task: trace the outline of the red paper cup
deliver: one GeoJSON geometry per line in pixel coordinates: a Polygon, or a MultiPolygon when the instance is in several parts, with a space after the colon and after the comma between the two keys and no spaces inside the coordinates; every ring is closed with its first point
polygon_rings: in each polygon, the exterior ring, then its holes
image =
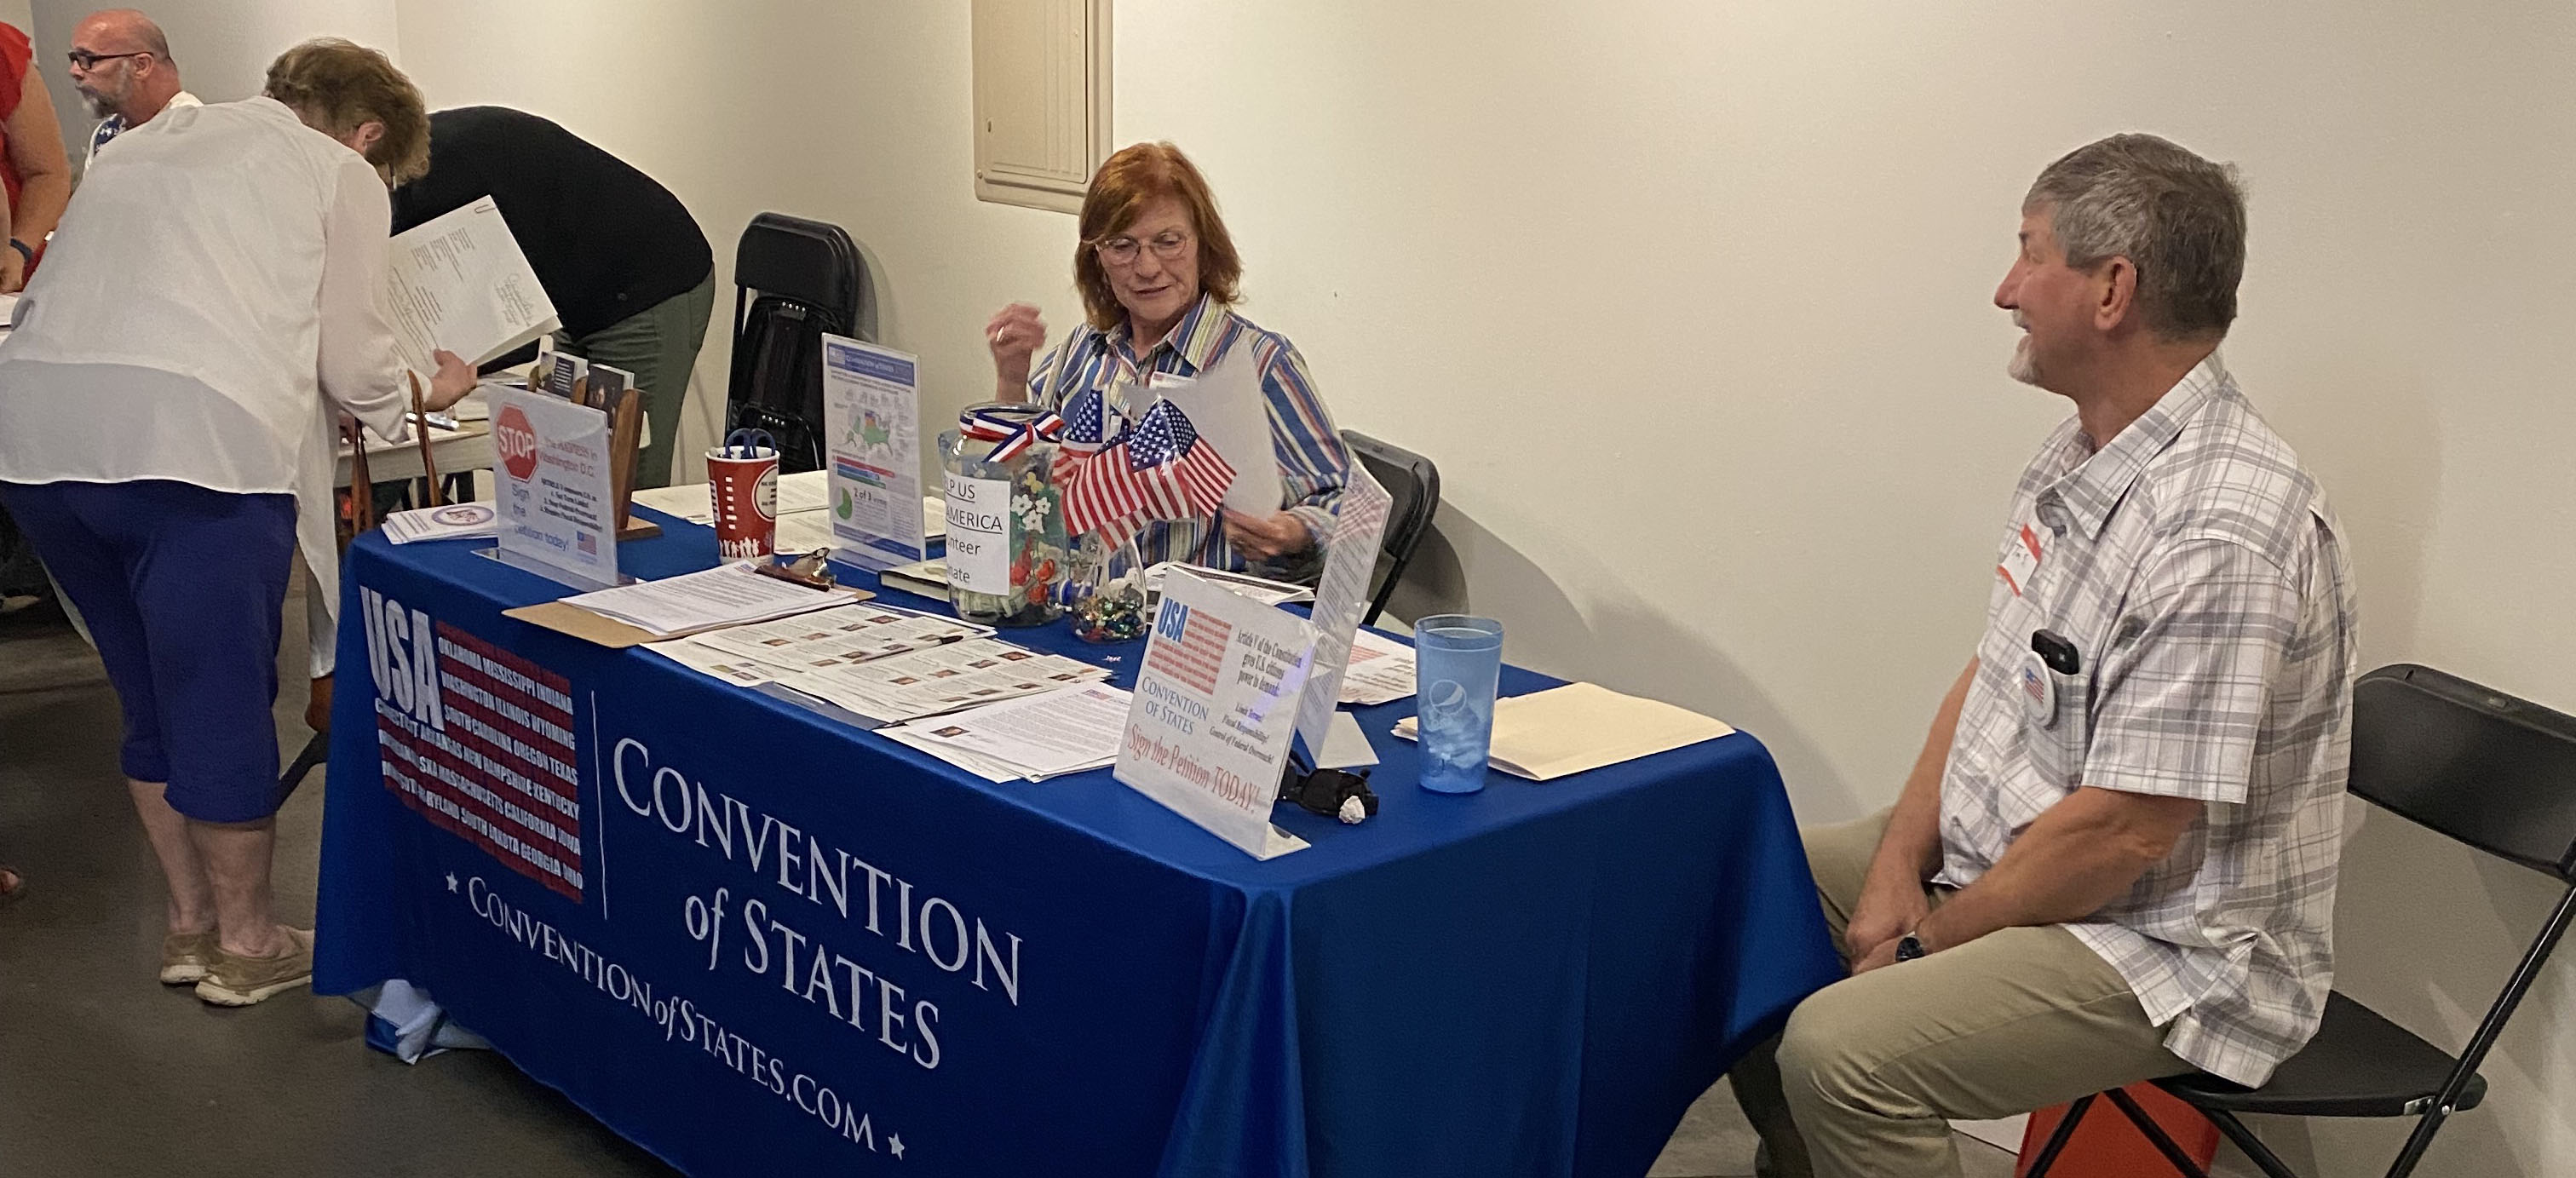
{"type": "Polygon", "coordinates": [[[779,455],[775,449],[759,449],[752,458],[728,457],[726,449],[718,448],[706,452],[714,525],[722,557],[729,559],[764,557],[774,553],[779,455]]]}

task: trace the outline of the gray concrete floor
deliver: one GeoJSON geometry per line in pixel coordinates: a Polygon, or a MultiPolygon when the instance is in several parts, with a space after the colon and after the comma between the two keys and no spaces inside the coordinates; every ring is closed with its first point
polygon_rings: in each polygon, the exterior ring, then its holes
{"type": "MultiPolygon", "coordinates": [[[[336,1176],[669,1176],[669,1169],[491,1052],[453,1052],[410,1067],[362,1046],[363,1014],[348,1001],[295,992],[245,1010],[218,1010],[154,979],[162,926],[162,885],[116,772],[119,709],[93,654],[51,607],[0,617],[0,860],[26,872],[31,892],[0,909],[0,1175],[81,1178],[184,1172],[192,1178],[336,1176]]],[[[1722,1082],[1692,1108],[1650,1175],[1656,1178],[1750,1175],[1754,1138],[1722,1082]]],[[[276,886],[281,916],[309,927],[314,901],[324,774],[314,772],[280,815],[276,886]]],[[[302,748],[305,657],[301,601],[289,601],[276,721],[283,756],[302,748]]],[[[2004,1152],[1963,1137],[1969,1178],[2006,1178],[2013,1163],[2004,1152]]]]}

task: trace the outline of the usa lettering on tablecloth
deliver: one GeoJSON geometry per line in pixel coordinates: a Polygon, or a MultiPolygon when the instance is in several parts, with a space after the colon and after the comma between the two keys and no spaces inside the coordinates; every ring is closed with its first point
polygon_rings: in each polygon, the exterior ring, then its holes
{"type": "Polygon", "coordinates": [[[387,789],[427,821],[472,843],[504,865],[568,898],[581,900],[584,882],[579,776],[569,683],[560,676],[362,585],[362,620],[375,695],[380,778],[387,789]]]}

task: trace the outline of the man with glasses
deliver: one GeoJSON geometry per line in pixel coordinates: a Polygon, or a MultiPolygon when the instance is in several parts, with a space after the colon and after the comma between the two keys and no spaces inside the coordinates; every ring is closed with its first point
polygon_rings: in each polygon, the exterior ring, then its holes
{"type": "Polygon", "coordinates": [[[184,90],[163,29],[141,12],[130,9],[111,9],[90,14],[76,26],[69,55],[71,81],[100,121],[90,134],[84,167],[94,162],[101,148],[122,133],[147,122],[170,107],[199,107],[201,100],[184,90]]]}

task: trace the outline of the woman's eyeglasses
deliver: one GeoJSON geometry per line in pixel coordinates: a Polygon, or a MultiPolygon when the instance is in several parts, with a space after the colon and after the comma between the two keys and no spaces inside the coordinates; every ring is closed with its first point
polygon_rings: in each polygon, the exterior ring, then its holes
{"type": "Polygon", "coordinates": [[[1129,236],[1110,237],[1095,244],[1097,255],[1104,264],[1123,267],[1134,264],[1143,249],[1150,249],[1157,259],[1168,262],[1180,259],[1193,244],[1190,236],[1177,232],[1164,232],[1145,242],[1129,236]]]}

